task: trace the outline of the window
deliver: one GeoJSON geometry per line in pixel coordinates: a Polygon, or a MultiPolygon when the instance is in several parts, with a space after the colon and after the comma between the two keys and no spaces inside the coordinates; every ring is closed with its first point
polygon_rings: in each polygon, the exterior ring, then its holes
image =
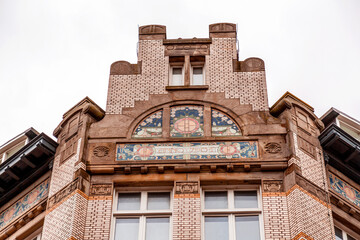
{"type": "Polygon", "coordinates": [[[261,211],[259,199],[259,191],[255,190],[230,190],[226,191],[203,191],[203,232],[204,240],[216,240],[220,239],[225,240],[227,239],[232,240],[258,240],[262,239],[262,233],[260,224],[261,220],[261,211]]]}
{"type": "Polygon", "coordinates": [[[42,228],[41,228],[39,229],[38,229],[25,238],[24,240],[41,240],[41,236],[42,228]]]}
{"type": "Polygon", "coordinates": [[[180,86],[201,85],[205,84],[204,70],[205,60],[205,56],[172,56],[168,58],[170,67],[169,72],[169,86],[180,86]]]}
{"type": "Polygon", "coordinates": [[[336,227],[335,228],[335,239],[338,240],[357,240],[353,237],[352,237],[344,231],[336,227]]]}
{"type": "Polygon", "coordinates": [[[173,67],[171,68],[172,74],[171,85],[174,86],[180,86],[184,85],[183,68],[181,67],[173,67]]]}
{"type": "Polygon", "coordinates": [[[192,80],[191,85],[204,85],[203,71],[203,67],[192,67],[192,80]]]}
{"type": "Polygon", "coordinates": [[[5,161],[17,152],[24,146],[26,145],[26,140],[25,140],[23,141],[22,141],[9,149],[2,154],[1,153],[0,161],[1,159],[1,163],[5,161]]]}
{"type": "Polygon", "coordinates": [[[171,233],[170,229],[171,223],[171,198],[170,192],[126,192],[122,193],[118,193],[116,203],[114,214],[114,240],[167,240],[171,239],[171,233]]]}

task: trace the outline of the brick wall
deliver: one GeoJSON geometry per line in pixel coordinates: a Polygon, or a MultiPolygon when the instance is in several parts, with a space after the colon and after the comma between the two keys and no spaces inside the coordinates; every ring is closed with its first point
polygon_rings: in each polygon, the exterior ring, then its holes
{"type": "Polygon", "coordinates": [[[97,197],[89,197],[89,202],[88,202],[85,232],[84,240],[108,240],[110,237],[110,225],[112,217],[112,196],[99,196],[97,197]]]}
{"type": "Polygon", "coordinates": [[[77,152],[71,157],[61,164],[60,163],[60,154],[57,155],[54,160],[51,179],[49,194],[49,198],[50,197],[56,193],[61,189],[71,182],[73,181],[73,176],[75,171],[76,171],[75,167],[75,163],[78,162],[81,143],[81,138],[79,138],[78,141],[77,148],[77,152]]]}
{"type": "Polygon", "coordinates": [[[263,193],[263,207],[265,239],[269,240],[282,239],[290,239],[290,226],[288,212],[286,193],[280,192],[278,193],[263,193]]]}
{"type": "Polygon", "coordinates": [[[42,238],[44,240],[61,240],[68,239],[72,237],[75,239],[83,239],[85,226],[85,221],[87,205],[87,199],[85,195],[75,191],[58,204],[51,209],[48,210],[45,219],[42,238]]]}
{"type": "Polygon", "coordinates": [[[176,195],[175,193],[173,208],[173,240],[201,240],[201,209],[200,205],[201,203],[199,194],[190,194],[176,195]]]}
{"type": "Polygon", "coordinates": [[[299,187],[295,187],[289,191],[287,198],[288,204],[291,235],[291,240],[297,236],[302,233],[307,235],[311,237],[316,240],[330,240],[334,239],[333,221],[332,220],[331,208],[325,203],[317,199],[309,193],[299,187]]]}
{"type": "MultiPolygon", "coordinates": [[[[225,93],[225,98],[239,98],[241,104],[251,104],[254,111],[259,111],[268,110],[267,90],[266,86],[265,71],[257,72],[234,72],[232,60],[237,58],[236,45],[236,38],[213,38],[210,48],[210,55],[206,56],[206,84],[210,86],[208,92],[217,93],[225,93]]],[[[134,107],[135,101],[140,101],[149,100],[150,94],[167,94],[165,88],[168,84],[168,76],[169,72],[168,57],[164,57],[164,47],[161,40],[139,40],[139,47],[138,60],[142,62],[142,73],[135,75],[110,75],[108,93],[106,112],[108,114],[121,114],[124,107],[134,107]]]]}
{"type": "Polygon", "coordinates": [[[267,87],[266,88],[265,71],[257,72],[233,72],[232,60],[237,58],[236,53],[236,38],[213,38],[210,48],[210,54],[208,58],[208,73],[207,80],[209,80],[209,92],[224,92],[226,98],[239,98],[241,104],[251,104],[254,111],[261,111],[268,110],[267,87]]]}

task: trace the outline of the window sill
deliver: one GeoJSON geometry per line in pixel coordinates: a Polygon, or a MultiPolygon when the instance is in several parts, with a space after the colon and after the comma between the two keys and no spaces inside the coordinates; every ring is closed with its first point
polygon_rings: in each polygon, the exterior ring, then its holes
{"type": "Polygon", "coordinates": [[[166,90],[168,91],[185,90],[208,90],[209,88],[209,86],[207,85],[192,85],[190,86],[166,86],[166,90]]]}

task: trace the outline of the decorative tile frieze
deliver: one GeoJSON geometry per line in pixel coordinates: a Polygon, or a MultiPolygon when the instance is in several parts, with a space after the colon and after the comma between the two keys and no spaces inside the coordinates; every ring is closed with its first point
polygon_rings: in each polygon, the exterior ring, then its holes
{"type": "Polygon", "coordinates": [[[39,185],[32,190],[27,194],[4,211],[0,214],[0,229],[4,227],[12,221],[29,210],[30,209],[38,204],[48,196],[49,184],[49,179],[47,179],[39,185]]]}
{"type": "Polygon", "coordinates": [[[133,138],[157,138],[162,137],[162,128],[163,112],[162,110],[154,113],[149,116],[142,121],[137,127],[133,133],[133,138]]]}
{"type": "Polygon", "coordinates": [[[199,137],[203,137],[204,135],[203,110],[203,106],[177,106],[171,108],[170,121],[170,137],[179,138],[199,137]]]}
{"type": "Polygon", "coordinates": [[[356,189],[335,175],[329,172],[329,178],[330,188],[351,202],[357,206],[360,207],[360,192],[356,189]]]}
{"type": "Polygon", "coordinates": [[[236,124],[230,117],[223,113],[217,110],[213,109],[212,110],[212,120],[211,118],[212,126],[212,136],[242,136],[241,132],[239,128],[236,124]]]}
{"type": "Polygon", "coordinates": [[[218,142],[198,143],[194,142],[180,143],[165,143],[143,144],[119,144],[117,147],[117,154],[116,159],[117,161],[130,160],[169,160],[192,159],[242,159],[249,158],[251,159],[258,158],[258,149],[257,142],[244,141],[242,142],[218,142]]]}

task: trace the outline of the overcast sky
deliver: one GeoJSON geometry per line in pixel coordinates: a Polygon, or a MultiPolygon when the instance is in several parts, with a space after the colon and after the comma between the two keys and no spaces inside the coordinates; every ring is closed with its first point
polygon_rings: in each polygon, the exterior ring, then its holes
{"type": "Polygon", "coordinates": [[[330,107],[334,107],[360,120],[360,0],[261,0],[211,1],[181,0],[177,1],[143,0],[126,1],[118,0],[61,0],[56,1],[40,0],[0,0],[0,102],[1,106],[0,123],[0,145],[26,129],[32,127],[51,136],[54,129],[60,122],[64,113],[87,95],[105,110],[109,72],[111,63],[118,60],[126,60],[132,63],[137,61],[136,50],[138,35],[138,25],[159,24],[167,26],[167,39],[176,38],[208,37],[208,25],[217,22],[229,22],[238,24],[238,36],[241,60],[251,57],[261,57],[265,62],[269,101],[270,106],[288,90],[315,108],[315,112],[320,118],[330,107]]]}

